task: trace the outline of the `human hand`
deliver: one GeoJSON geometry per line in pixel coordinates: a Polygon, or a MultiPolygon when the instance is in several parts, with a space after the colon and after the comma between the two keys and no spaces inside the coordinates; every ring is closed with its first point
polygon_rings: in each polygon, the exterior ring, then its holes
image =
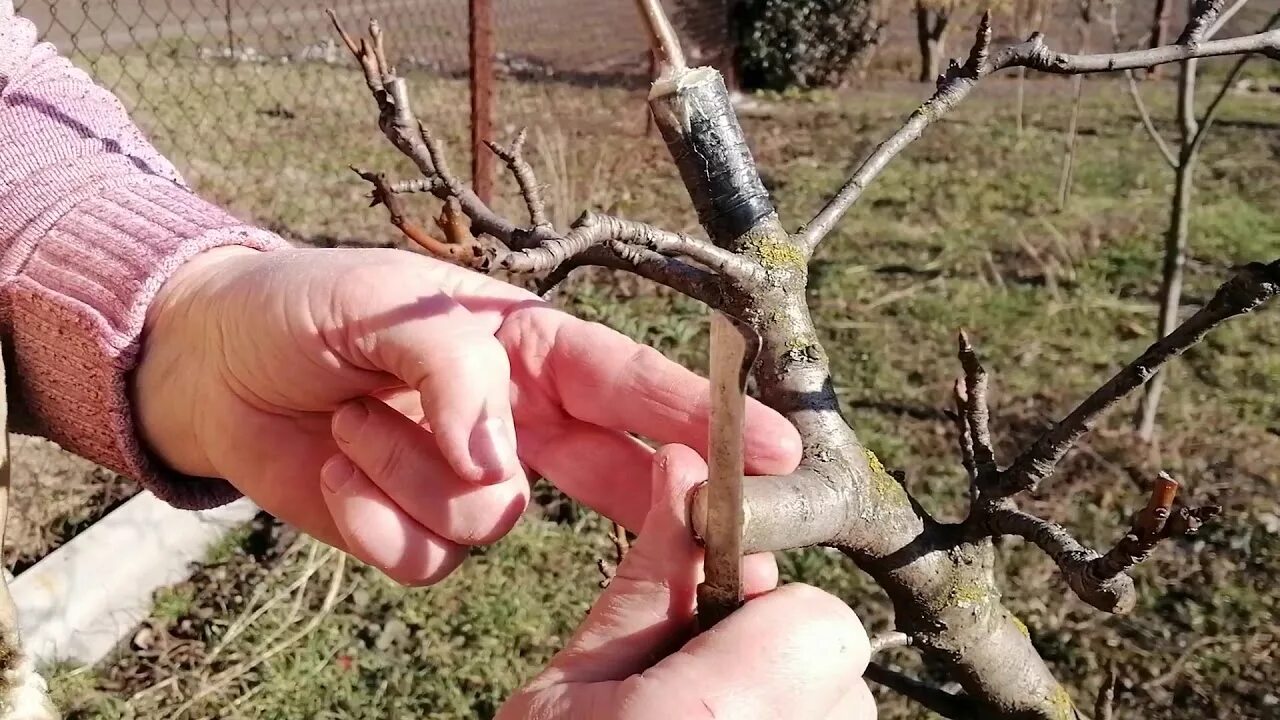
{"type": "MultiPolygon", "coordinates": [[[[202,254],[177,270],[149,309],[134,393],[141,434],[161,460],[186,475],[225,478],[270,513],[372,564],[402,583],[421,585],[440,581],[464,559],[468,546],[493,542],[515,525],[529,498],[526,467],[544,475],[570,496],[631,528],[639,527],[649,507],[650,449],[627,433],[705,449],[709,394],[707,381],[618,333],[555,310],[523,289],[419,255],[393,250],[283,250],[267,253],[225,247],[202,254]]],[[[748,472],[763,474],[789,473],[799,461],[800,437],[780,415],[753,401],[747,412],[748,472]]]]}
{"type": "Polygon", "coordinates": [[[869,720],[877,716],[874,701],[862,677],[870,655],[868,639],[855,614],[837,598],[809,586],[791,584],[776,590],[778,570],[771,554],[744,559],[744,584],[750,601],[709,631],[688,640],[694,622],[696,585],[702,580],[702,553],[688,524],[689,493],[706,475],[706,465],[690,449],[672,445],[660,451],[653,465],[653,506],[634,545],[577,633],[543,673],[506,702],[495,720],[653,720],[709,718],[740,720],[783,718],[869,720]]]}

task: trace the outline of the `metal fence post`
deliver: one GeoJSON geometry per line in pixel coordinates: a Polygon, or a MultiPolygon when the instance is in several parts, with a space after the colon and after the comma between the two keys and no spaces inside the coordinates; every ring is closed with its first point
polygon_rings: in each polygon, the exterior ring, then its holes
{"type": "Polygon", "coordinates": [[[492,138],[492,103],[494,91],[494,60],[493,13],[491,0],[469,0],[469,32],[471,120],[472,170],[473,191],[484,201],[489,203],[492,194],[494,167],[494,158],[484,143],[492,138]]]}
{"type": "Polygon", "coordinates": [[[225,5],[225,21],[227,28],[227,41],[229,53],[234,57],[235,51],[235,37],[232,25],[232,4],[233,0],[226,0],[225,5]]]}

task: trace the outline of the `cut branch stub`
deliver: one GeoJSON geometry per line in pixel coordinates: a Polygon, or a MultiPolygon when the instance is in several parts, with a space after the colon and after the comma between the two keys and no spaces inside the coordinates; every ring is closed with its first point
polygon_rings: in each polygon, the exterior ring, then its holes
{"type": "Polygon", "coordinates": [[[1148,558],[1156,546],[1164,539],[1193,536],[1203,524],[1222,512],[1218,506],[1192,508],[1184,507],[1172,511],[1179,484],[1163,472],[1154,487],[1144,508],[1133,516],[1131,530],[1104,556],[1082,545],[1063,527],[1051,521],[1039,518],[1018,509],[1008,500],[988,509],[987,521],[990,531],[999,535],[1017,535],[1037,546],[1057,564],[1067,584],[1077,596],[1096,609],[1115,614],[1128,614],[1137,605],[1138,591],[1128,571],[1148,558]]]}
{"type": "Polygon", "coordinates": [[[1104,555],[1091,563],[1091,572],[1102,579],[1119,576],[1148,558],[1160,541],[1171,538],[1190,537],[1198,533],[1204,523],[1218,516],[1221,512],[1220,506],[1190,507],[1179,507],[1175,513],[1172,509],[1179,483],[1163,472],[1153,489],[1147,506],[1135,516],[1130,532],[1113,548],[1104,555]]]}

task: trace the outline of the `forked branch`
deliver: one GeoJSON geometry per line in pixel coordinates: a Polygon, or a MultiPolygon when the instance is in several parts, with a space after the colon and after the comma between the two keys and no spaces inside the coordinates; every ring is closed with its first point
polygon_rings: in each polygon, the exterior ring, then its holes
{"type": "Polygon", "coordinates": [[[405,80],[397,75],[387,62],[381,28],[375,23],[370,23],[370,37],[355,42],[332,10],[328,11],[335,28],[360,65],[378,110],[379,127],[390,142],[415,163],[423,178],[390,184],[380,173],[361,171],[361,176],[372,184],[375,203],[387,204],[393,225],[418,245],[442,258],[485,270],[493,269],[519,273],[553,272],[567,262],[577,266],[591,264],[630,271],[712,305],[717,304],[721,281],[749,288],[764,270],[756,262],[722,251],[708,242],[619,218],[586,213],[567,233],[559,233],[548,223],[534,172],[523,157],[523,137],[518,137],[510,149],[490,145],[514,175],[530,213],[530,227],[523,227],[498,214],[452,173],[444,148],[437,137],[413,113],[405,80]],[[468,220],[474,237],[489,236],[501,244],[477,253],[478,244],[461,247],[439,241],[413,222],[397,196],[409,192],[426,192],[455,207],[468,220]]]}
{"type": "Polygon", "coordinates": [[[987,518],[988,527],[994,534],[1019,536],[1038,547],[1057,564],[1067,584],[1077,596],[1095,608],[1109,613],[1126,614],[1135,607],[1138,596],[1134,582],[1126,573],[1147,559],[1160,541],[1171,538],[1194,536],[1204,523],[1220,514],[1221,508],[1217,506],[1172,508],[1179,484],[1163,472],[1154,487],[1146,506],[1134,515],[1131,528],[1115,546],[1103,555],[1082,545],[1064,528],[1057,524],[1028,514],[1005,502],[992,509],[987,518]]]}
{"type": "Polygon", "coordinates": [[[991,13],[984,15],[968,60],[964,66],[953,63],[940,79],[935,94],[910,116],[904,126],[885,141],[864,161],[845,184],[808,225],[796,233],[797,239],[808,252],[812,252],[893,158],[921,136],[925,128],[942,117],[970,94],[981,78],[1004,69],[1020,67],[1048,73],[1069,75],[1143,69],[1187,59],[1258,53],[1280,59],[1280,30],[1270,30],[1257,34],[1221,40],[1204,39],[1222,12],[1223,0],[1197,0],[1189,21],[1176,43],[1155,48],[1099,54],[1072,54],[1055,51],[1048,47],[1042,34],[1036,33],[1022,43],[991,53],[991,13]]]}

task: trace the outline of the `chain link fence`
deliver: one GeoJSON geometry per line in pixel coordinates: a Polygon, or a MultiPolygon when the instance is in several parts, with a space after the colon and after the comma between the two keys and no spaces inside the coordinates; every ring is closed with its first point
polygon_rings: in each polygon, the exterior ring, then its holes
{"type": "MultiPolygon", "coordinates": [[[[310,0],[16,0],[17,13],[35,22],[43,35],[122,100],[134,119],[200,190],[263,221],[294,225],[315,199],[337,200],[332,183],[351,184],[341,164],[326,177],[312,171],[303,155],[332,144],[336,135],[372,129],[373,109],[356,69],[332,30],[323,4],[310,0]],[[258,200],[246,200],[246,186],[251,186],[258,200]]],[[[493,17],[494,132],[500,140],[526,125],[536,134],[574,135],[580,132],[642,134],[646,121],[642,100],[649,67],[645,38],[632,0],[488,0],[493,17]]],[[[357,0],[334,5],[350,27],[376,17],[386,31],[392,62],[409,77],[419,114],[449,141],[459,173],[467,166],[469,119],[468,0],[357,0]]],[[[669,4],[696,61],[717,62],[726,57],[728,0],[672,0],[669,4]]],[[[391,162],[381,148],[364,146],[343,162],[391,162]]]]}

